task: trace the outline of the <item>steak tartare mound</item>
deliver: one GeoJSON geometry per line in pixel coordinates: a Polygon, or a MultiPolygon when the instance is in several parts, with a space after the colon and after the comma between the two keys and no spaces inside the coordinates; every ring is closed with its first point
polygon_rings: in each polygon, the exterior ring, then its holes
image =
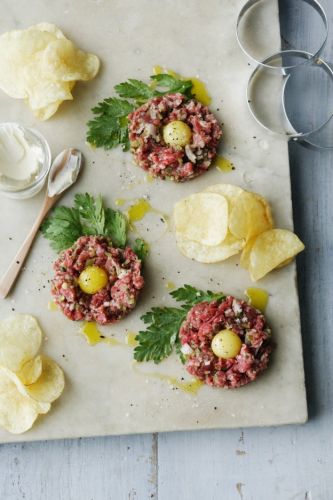
{"type": "Polygon", "coordinates": [[[100,324],[106,324],[116,322],[128,314],[135,306],[140,289],[144,287],[144,280],[141,274],[141,261],[129,246],[124,249],[112,247],[111,242],[108,238],[97,236],[84,236],[79,238],[73,246],[62,252],[54,264],[55,275],[52,281],[51,291],[57,304],[68,318],[75,321],[79,320],[94,321],[100,324]],[[106,278],[103,287],[94,293],[86,293],[81,289],[79,282],[81,273],[91,267],[98,269],[106,278]]]}
{"type": "Polygon", "coordinates": [[[186,360],[185,365],[189,373],[211,386],[229,388],[236,388],[254,381],[259,374],[267,368],[272,347],[270,338],[271,332],[262,313],[244,301],[238,300],[229,295],[223,302],[202,302],[192,307],[181,327],[179,335],[182,346],[182,351],[185,355],[186,360]],[[234,358],[224,359],[213,353],[212,346],[213,338],[221,334],[221,330],[228,331],[232,335],[236,334],[240,340],[238,353],[234,358]]]}
{"type": "Polygon", "coordinates": [[[138,165],[156,177],[182,182],[193,178],[207,171],[217,154],[217,146],[222,135],[221,127],[215,117],[206,106],[193,99],[189,100],[182,94],[177,93],[153,98],[130,114],[129,115],[129,136],[132,152],[138,165]]]}

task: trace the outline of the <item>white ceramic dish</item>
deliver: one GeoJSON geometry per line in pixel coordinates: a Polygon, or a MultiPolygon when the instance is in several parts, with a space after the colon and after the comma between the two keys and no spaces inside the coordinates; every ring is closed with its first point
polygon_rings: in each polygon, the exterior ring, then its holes
{"type": "MultiPolygon", "coordinates": [[[[39,164],[40,163],[38,172],[31,180],[28,185],[22,187],[17,183],[14,182],[10,183],[0,183],[0,194],[15,199],[26,199],[35,196],[42,188],[45,183],[51,164],[51,152],[48,143],[41,133],[29,127],[27,127],[19,123],[9,123],[10,125],[14,125],[20,129],[23,133],[24,137],[28,144],[38,148],[40,156],[39,164]]],[[[8,125],[8,123],[0,123],[0,127],[8,125]]]]}

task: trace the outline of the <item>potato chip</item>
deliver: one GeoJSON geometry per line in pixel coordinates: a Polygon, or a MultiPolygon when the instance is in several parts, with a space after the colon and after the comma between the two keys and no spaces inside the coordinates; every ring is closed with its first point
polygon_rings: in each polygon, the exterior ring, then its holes
{"type": "Polygon", "coordinates": [[[19,372],[24,364],[36,356],[41,344],[42,337],[42,333],[37,321],[33,316],[26,314],[17,314],[9,317],[4,320],[0,321],[0,366],[5,367],[14,372],[19,372]]]}
{"type": "Polygon", "coordinates": [[[34,30],[51,33],[54,34],[57,39],[64,39],[66,38],[60,29],[55,25],[51,23],[46,22],[42,22],[27,28],[27,31],[34,30]]]}
{"type": "Polygon", "coordinates": [[[265,209],[266,215],[268,222],[271,226],[272,229],[274,226],[274,222],[270,205],[269,204],[265,198],[257,193],[252,193],[255,197],[257,200],[261,202],[265,209]]]}
{"type": "MultiPolygon", "coordinates": [[[[62,100],[58,100],[51,104],[38,108],[34,108],[34,113],[36,117],[43,121],[44,121],[51,117],[57,110],[63,101],[62,100]]],[[[71,92],[71,91],[75,85],[76,82],[68,82],[67,92],[69,88],[68,97],[67,101],[68,100],[72,100],[73,98],[71,92]]]]}
{"type": "Polygon", "coordinates": [[[229,219],[229,229],[234,236],[241,239],[242,238],[248,240],[257,235],[272,228],[272,218],[270,213],[267,213],[267,205],[263,204],[260,198],[253,193],[247,192],[243,192],[237,199],[237,203],[235,203],[231,211],[229,219]]]}
{"type": "Polygon", "coordinates": [[[56,81],[43,78],[37,72],[31,80],[32,84],[29,90],[28,96],[25,100],[32,110],[49,107],[51,101],[51,103],[61,102],[65,100],[72,100],[73,98],[71,91],[72,88],[69,82],[56,81]]]}
{"type": "Polygon", "coordinates": [[[42,402],[51,403],[59,397],[63,391],[65,383],[63,371],[61,369],[53,360],[43,355],[42,356],[42,373],[36,382],[26,387],[28,394],[37,401],[42,402]]]}
{"type": "Polygon", "coordinates": [[[286,261],[292,258],[304,249],[304,245],[296,235],[291,231],[280,229],[271,229],[259,235],[256,239],[252,248],[250,255],[249,271],[253,281],[257,281],[286,261]]]}
{"type": "Polygon", "coordinates": [[[284,267],[290,264],[293,260],[293,258],[288,258],[290,259],[287,259],[277,266],[276,269],[279,269],[284,267]]]}
{"type": "Polygon", "coordinates": [[[39,54],[39,65],[40,73],[46,78],[49,72],[52,72],[52,79],[60,81],[60,82],[77,80],[88,81],[96,76],[99,66],[99,61],[97,56],[82,51],[76,48],[70,40],[64,39],[57,39],[48,44],[44,51],[39,54]]]}
{"type": "Polygon", "coordinates": [[[60,396],[64,388],[64,374],[60,367],[51,359],[42,355],[36,355],[41,343],[42,334],[36,319],[32,316],[27,314],[16,314],[0,322],[0,425],[12,433],[20,433],[30,429],[39,414],[47,413],[50,409],[51,403],[60,396]]]}
{"type": "Polygon", "coordinates": [[[28,94],[27,89],[29,85],[30,74],[33,68],[33,57],[39,52],[44,50],[50,42],[54,40],[55,36],[50,33],[33,30],[15,30],[5,33],[0,36],[0,88],[10,96],[16,98],[27,98],[28,94]]]}
{"type": "Polygon", "coordinates": [[[55,114],[59,107],[63,101],[59,100],[49,105],[36,109],[34,109],[34,114],[39,120],[44,121],[48,119],[54,114],[55,114]]]}
{"type": "Polygon", "coordinates": [[[193,195],[177,203],[175,210],[176,242],[181,252],[187,257],[205,263],[210,263],[222,261],[236,254],[242,250],[240,261],[241,266],[249,270],[253,280],[258,280],[274,268],[282,267],[290,263],[294,256],[305,247],[291,231],[273,230],[274,224],[270,206],[266,199],[259,194],[246,191],[237,186],[226,184],[218,184],[206,188],[204,192],[193,195]],[[200,195],[220,195],[228,203],[228,213],[224,210],[218,210],[213,203],[200,202],[200,195]],[[218,224],[224,223],[228,218],[228,228],[225,239],[217,243],[221,230],[218,224]]]}
{"type": "Polygon", "coordinates": [[[239,252],[242,248],[244,244],[244,241],[238,239],[229,233],[221,244],[214,246],[207,246],[197,242],[186,239],[182,233],[176,233],[176,239],[178,247],[182,254],[189,258],[202,263],[213,263],[225,260],[239,252]]]}
{"type": "Polygon", "coordinates": [[[240,259],[240,264],[243,268],[248,269],[250,262],[250,257],[251,251],[257,237],[258,236],[255,236],[247,241],[242,251],[242,253],[240,259]]]}
{"type": "Polygon", "coordinates": [[[42,359],[40,355],[39,355],[34,358],[26,362],[22,367],[20,371],[16,373],[18,377],[24,385],[29,385],[34,383],[38,380],[42,373],[42,359]]]}
{"type": "Polygon", "coordinates": [[[49,403],[42,403],[35,400],[28,395],[25,390],[25,386],[21,383],[17,376],[9,370],[0,366],[0,425],[10,432],[16,434],[22,433],[30,429],[40,413],[47,413],[51,406],[49,403]]]}
{"type": "Polygon", "coordinates": [[[49,23],[40,23],[25,30],[16,30],[0,35],[0,88],[12,97],[25,99],[37,117],[43,120],[47,119],[56,112],[62,101],[74,99],[71,92],[77,80],[87,81],[95,77],[99,69],[100,61],[94,54],[86,53],[76,48],[72,42],[66,38],[56,26],[49,23]]]}
{"type": "Polygon", "coordinates": [[[228,204],[226,199],[221,195],[213,193],[198,193],[189,196],[176,204],[174,210],[174,216],[176,232],[182,234],[184,238],[204,245],[213,246],[218,245],[224,241],[228,231],[228,204]]]}
{"type": "Polygon", "coordinates": [[[226,198],[229,204],[229,209],[231,212],[231,210],[233,206],[236,202],[238,196],[244,192],[244,190],[238,186],[229,184],[217,184],[208,187],[203,191],[206,192],[210,192],[222,195],[226,198]]]}

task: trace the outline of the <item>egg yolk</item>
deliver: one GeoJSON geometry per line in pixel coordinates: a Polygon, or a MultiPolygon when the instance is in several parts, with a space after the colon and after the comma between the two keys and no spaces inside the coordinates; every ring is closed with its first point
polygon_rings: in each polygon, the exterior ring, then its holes
{"type": "Polygon", "coordinates": [[[176,148],[182,148],[189,144],[190,144],[192,136],[192,132],[190,127],[184,122],[179,120],[175,120],[167,124],[163,129],[163,138],[166,144],[176,148]]]}
{"type": "Polygon", "coordinates": [[[81,273],[78,280],[78,283],[82,291],[88,294],[93,294],[97,292],[106,286],[108,282],[108,276],[104,269],[97,266],[87,266],[81,273]]]}
{"type": "Polygon", "coordinates": [[[213,352],[217,357],[225,359],[229,359],[234,358],[238,355],[240,351],[242,346],[242,342],[239,336],[231,330],[226,329],[221,331],[214,336],[212,340],[211,347],[213,352]]]}

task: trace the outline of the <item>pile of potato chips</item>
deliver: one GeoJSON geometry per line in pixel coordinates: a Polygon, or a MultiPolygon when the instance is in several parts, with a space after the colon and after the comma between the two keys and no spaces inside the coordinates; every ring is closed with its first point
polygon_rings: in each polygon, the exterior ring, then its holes
{"type": "Polygon", "coordinates": [[[205,263],[212,263],[222,261],[242,251],[241,260],[241,265],[249,270],[252,281],[257,281],[274,269],[286,265],[300,252],[304,249],[304,245],[293,232],[281,229],[275,229],[270,207],[266,199],[255,193],[244,190],[238,186],[226,184],[218,184],[207,188],[202,192],[191,195],[175,204],[174,218],[177,244],[181,252],[187,257],[205,263]]]}
{"type": "Polygon", "coordinates": [[[51,409],[51,403],[57,399],[63,391],[65,383],[63,371],[54,361],[43,355],[38,355],[42,339],[42,333],[36,320],[33,316],[25,314],[17,314],[0,321],[0,425],[10,432],[17,434],[25,432],[31,428],[39,414],[45,414],[51,409]]]}
{"type": "Polygon", "coordinates": [[[95,77],[99,69],[99,60],[96,55],[84,52],[76,48],[55,25],[47,23],[41,23],[27,29],[10,31],[0,36],[0,88],[10,96],[15,98],[24,99],[30,107],[36,117],[42,120],[46,120],[52,116],[64,100],[73,100],[72,90],[78,80],[88,81],[95,77]]]}

